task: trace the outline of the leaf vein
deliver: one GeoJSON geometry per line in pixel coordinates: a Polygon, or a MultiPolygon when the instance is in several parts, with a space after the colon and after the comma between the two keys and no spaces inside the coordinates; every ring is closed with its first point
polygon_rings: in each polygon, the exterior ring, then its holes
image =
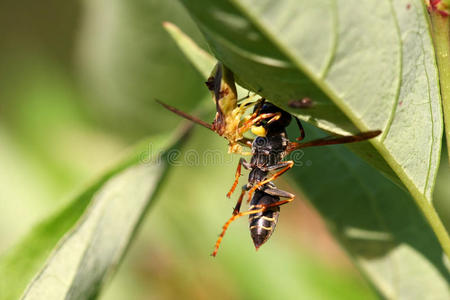
{"type": "Polygon", "coordinates": [[[395,27],[399,42],[399,65],[398,69],[399,73],[398,72],[399,79],[395,97],[395,101],[393,103],[393,107],[386,126],[380,138],[380,142],[384,142],[391,127],[396,113],[400,97],[400,93],[401,87],[403,80],[403,41],[401,35],[399,21],[397,15],[393,6],[392,0],[389,1],[393,18],[395,23],[395,27]]]}
{"type": "Polygon", "coordinates": [[[319,78],[323,80],[327,75],[335,58],[337,51],[337,47],[339,40],[338,30],[339,26],[338,16],[337,11],[336,0],[335,0],[331,2],[331,9],[333,21],[332,24],[333,28],[332,32],[333,32],[332,46],[326,63],[323,70],[320,75],[319,78]]]}
{"type": "Polygon", "coordinates": [[[431,139],[429,155],[428,162],[428,166],[425,184],[423,193],[426,194],[427,188],[428,190],[429,181],[431,173],[431,168],[433,155],[434,135],[434,122],[431,96],[430,91],[430,81],[427,68],[426,65],[425,58],[426,60],[424,45],[423,46],[423,41],[421,38],[422,42],[423,61],[424,70],[427,81],[428,103],[428,107],[430,111],[431,119],[430,117],[431,123],[431,139]]]}

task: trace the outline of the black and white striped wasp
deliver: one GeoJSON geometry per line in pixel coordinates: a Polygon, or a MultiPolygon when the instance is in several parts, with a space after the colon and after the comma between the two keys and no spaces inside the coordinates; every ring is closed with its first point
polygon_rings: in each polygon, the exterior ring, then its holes
{"type": "Polygon", "coordinates": [[[216,107],[216,116],[211,124],[159,101],[165,108],[185,118],[213,131],[227,139],[229,146],[229,152],[252,156],[250,162],[241,157],[236,171],[234,184],[226,196],[230,197],[236,188],[243,167],[249,171],[248,181],[243,187],[234,209],[232,216],[225,224],[216,244],[212,255],[216,256],[218,249],[227,229],[233,221],[242,216],[248,215],[250,219],[250,231],[256,250],[271,237],[278,220],[280,206],[294,200],[295,195],[277,188],[273,181],[294,166],[293,160],[283,160],[288,154],[295,150],[308,147],[341,144],[363,141],[378,136],[381,132],[380,130],[370,131],[348,136],[332,136],[307,142],[301,142],[306,135],[299,119],[295,118],[300,134],[296,142],[291,142],[287,136],[286,129],[291,122],[292,116],[287,112],[262,98],[253,102],[247,97],[239,103],[237,99],[237,94],[232,72],[219,62],[213,71],[206,84],[212,94],[216,107]],[[248,192],[249,211],[241,212],[240,209],[244,196],[248,192]],[[249,130],[257,136],[253,140],[243,136],[249,130]],[[255,108],[251,114],[245,115],[250,106],[255,108]],[[250,148],[251,152],[242,151],[244,146],[250,148]]]}
{"type": "MultiPolygon", "coordinates": [[[[278,220],[279,206],[294,201],[294,194],[279,189],[274,185],[273,181],[294,166],[294,160],[283,160],[288,154],[295,150],[306,147],[349,143],[367,140],[381,134],[379,130],[366,132],[351,136],[328,137],[304,143],[292,142],[288,138],[286,130],[292,119],[290,114],[278,107],[262,99],[255,107],[254,114],[274,114],[270,120],[263,119],[255,124],[251,131],[258,136],[252,141],[252,156],[250,162],[241,157],[236,171],[234,184],[228,193],[228,198],[234,192],[241,174],[241,166],[249,171],[248,182],[242,187],[242,191],[234,209],[232,217],[226,222],[216,244],[215,249],[212,255],[216,255],[221,242],[228,227],[233,221],[242,216],[249,215],[251,236],[257,250],[270,237],[278,220]],[[246,192],[248,193],[249,210],[244,212],[239,211],[246,192]],[[279,198],[286,198],[284,201],[279,198]]],[[[303,141],[305,134],[301,122],[295,117],[301,135],[296,141],[303,141]]]]}

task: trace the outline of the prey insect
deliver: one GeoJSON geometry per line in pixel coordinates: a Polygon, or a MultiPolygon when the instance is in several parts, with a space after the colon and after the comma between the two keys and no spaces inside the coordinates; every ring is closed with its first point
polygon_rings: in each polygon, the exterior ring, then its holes
{"type": "Polygon", "coordinates": [[[222,240],[230,224],[238,218],[246,215],[250,215],[250,225],[251,235],[256,249],[266,242],[272,233],[278,219],[279,207],[294,200],[295,195],[277,188],[272,181],[280,176],[294,166],[293,160],[283,160],[289,153],[297,149],[315,146],[349,143],[370,139],[380,134],[379,130],[366,132],[351,136],[328,137],[304,143],[299,143],[306,136],[300,121],[295,117],[300,133],[297,142],[291,142],[287,136],[286,129],[292,118],[290,114],[275,105],[262,101],[255,108],[254,113],[261,114],[273,114],[278,116],[275,121],[262,120],[255,123],[252,132],[257,135],[252,144],[252,156],[249,163],[244,158],[240,159],[235,176],[235,180],[226,197],[230,197],[236,188],[241,174],[241,167],[249,170],[248,181],[243,187],[231,217],[225,224],[215,246],[212,256],[216,256],[222,240]],[[248,191],[248,200],[251,204],[248,211],[240,212],[240,208],[244,197],[248,191]]]}
{"type": "Polygon", "coordinates": [[[243,147],[251,148],[252,141],[243,135],[251,129],[253,125],[262,120],[268,119],[276,120],[277,116],[271,113],[267,114],[259,114],[255,112],[244,118],[245,111],[261,101],[252,101],[251,97],[247,97],[238,103],[237,93],[233,75],[233,73],[222,64],[218,62],[211,75],[206,82],[207,87],[210,90],[216,106],[216,114],[212,124],[208,123],[194,116],[188,114],[162,102],[157,100],[162,105],[167,109],[175,113],[184,118],[194,122],[217,133],[219,136],[223,136],[229,143],[229,153],[238,153],[244,155],[249,155],[252,153],[243,151],[243,147]]]}

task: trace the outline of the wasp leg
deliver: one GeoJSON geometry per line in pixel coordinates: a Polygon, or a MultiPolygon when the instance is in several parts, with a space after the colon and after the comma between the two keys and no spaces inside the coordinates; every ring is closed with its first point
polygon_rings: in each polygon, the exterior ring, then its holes
{"type": "Polygon", "coordinates": [[[259,213],[265,211],[267,208],[280,206],[282,205],[293,201],[295,196],[292,194],[277,189],[273,189],[275,194],[276,193],[277,193],[285,195],[290,194],[291,196],[290,198],[285,200],[279,201],[278,202],[266,205],[257,205],[251,206],[249,210],[245,212],[241,212],[232,216],[224,225],[222,229],[222,231],[217,241],[216,240],[215,248],[212,254],[211,255],[215,257],[217,254],[220,245],[227,230],[231,223],[237,219],[238,218],[243,216],[248,215],[259,213]]]}
{"type": "Polygon", "coordinates": [[[242,102],[237,105],[244,110],[244,111],[253,106],[255,106],[254,112],[249,116],[252,117],[256,117],[259,113],[260,110],[265,102],[265,98],[261,98],[257,100],[252,102],[251,98],[255,97],[258,94],[255,94],[250,96],[250,95],[246,97],[248,99],[242,102]]]}
{"type": "Polygon", "coordinates": [[[237,101],[240,102],[250,98],[250,92],[249,90],[247,96],[245,96],[243,97],[238,99],[237,101]]]}
{"type": "Polygon", "coordinates": [[[250,96],[249,96],[238,104],[238,106],[240,110],[240,114],[243,115],[247,109],[252,108],[250,107],[255,106],[255,112],[250,115],[250,117],[252,116],[256,116],[256,111],[259,111],[262,106],[261,103],[264,103],[265,99],[263,98],[261,98],[255,101],[251,100],[257,95],[255,94],[250,96]]]}
{"type": "MultiPolygon", "coordinates": [[[[242,124],[242,127],[246,127],[246,124],[257,117],[258,116],[261,109],[266,100],[264,99],[266,98],[260,98],[260,99],[256,101],[251,103],[247,102],[248,100],[240,104],[239,105],[240,109],[244,110],[244,111],[251,107],[251,106],[255,106],[254,112],[250,115],[249,115],[247,120],[242,124]]],[[[249,130],[251,126],[251,125],[246,128],[247,129],[240,128],[238,129],[240,134],[242,134],[249,130]]]]}
{"type": "Polygon", "coordinates": [[[232,216],[223,227],[223,229],[216,243],[214,253],[213,251],[212,256],[216,256],[219,246],[224,236],[227,229],[232,222],[239,217],[247,214],[249,213],[241,213],[240,210],[243,198],[247,190],[249,189],[248,184],[247,184],[242,187],[242,190],[234,209],[233,210],[232,216]]]}
{"type": "Polygon", "coordinates": [[[338,137],[331,136],[303,143],[299,143],[293,142],[288,145],[286,152],[289,153],[293,151],[298,149],[316,146],[334,145],[339,144],[343,144],[364,141],[373,138],[381,134],[381,130],[376,130],[374,131],[363,132],[358,134],[349,136],[336,136],[338,137]]]}
{"type": "MultiPolygon", "coordinates": [[[[262,90],[259,90],[251,95],[251,91],[249,89],[247,96],[243,97],[239,99],[238,98],[238,102],[240,102],[244,100],[252,98],[258,95],[258,93],[262,90]]],[[[262,99],[266,100],[263,98],[260,99],[260,100],[249,103],[251,101],[245,101],[244,103],[240,103],[239,106],[242,105],[248,106],[252,106],[258,103],[262,99]]]]}
{"type": "MultiPolygon", "coordinates": [[[[248,139],[250,138],[243,137],[243,138],[237,141],[240,145],[250,148],[252,147],[253,139],[248,139]]],[[[252,155],[252,153],[250,152],[240,152],[241,155],[252,155]]]]}
{"type": "MultiPolygon", "coordinates": [[[[249,207],[250,210],[255,208],[262,209],[261,211],[265,211],[268,208],[280,206],[288,203],[293,201],[295,197],[296,196],[292,194],[290,195],[293,196],[288,199],[279,201],[271,204],[267,204],[255,205],[249,207]]],[[[285,192],[281,190],[278,190],[278,191],[282,192],[285,192]]],[[[281,193],[283,194],[285,193],[281,193]]],[[[289,192],[288,194],[290,194],[289,192]]]]}
{"type": "Polygon", "coordinates": [[[258,209],[252,210],[244,212],[242,212],[232,216],[224,225],[222,229],[222,231],[215,245],[215,249],[211,255],[215,257],[217,253],[221,242],[224,236],[226,231],[231,223],[238,218],[243,216],[257,213],[261,212],[265,209],[264,208],[260,208],[258,209]]]}
{"type": "Polygon", "coordinates": [[[248,202],[250,202],[252,196],[254,191],[258,188],[264,185],[269,182],[273,181],[274,180],[280,176],[288,170],[293,167],[294,163],[293,161],[284,161],[275,165],[261,169],[265,171],[271,171],[279,169],[282,169],[270,177],[256,184],[250,189],[249,194],[248,202]]]}
{"type": "Polygon", "coordinates": [[[262,120],[267,119],[271,119],[267,122],[270,123],[271,123],[277,120],[281,117],[281,113],[266,113],[264,114],[260,114],[254,117],[250,117],[250,119],[243,123],[243,126],[239,128],[239,131],[241,134],[249,130],[253,125],[262,120]]]}
{"type": "Polygon", "coordinates": [[[239,179],[239,178],[241,175],[241,165],[244,166],[245,169],[248,170],[252,167],[251,166],[244,158],[240,158],[235,175],[235,180],[230,190],[227,194],[226,196],[229,198],[234,191],[238,183],[239,179]]]}
{"type": "Polygon", "coordinates": [[[233,211],[233,215],[235,215],[239,213],[243,198],[245,194],[250,188],[248,185],[249,184],[247,184],[242,187],[242,190],[237,202],[233,211]]]}

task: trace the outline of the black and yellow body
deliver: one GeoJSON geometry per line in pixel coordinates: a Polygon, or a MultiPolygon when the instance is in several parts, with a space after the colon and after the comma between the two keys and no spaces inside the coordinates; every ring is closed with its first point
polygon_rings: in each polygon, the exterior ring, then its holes
{"type": "Polygon", "coordinates": [[[264,102],[258,113],[261,114],[277,114],[277,119],[272,122],[264,120],[255,125],[252,131],[258,135],[254,140],[252,144],[252,155],[250,163],[243,166],[251,170],[249,176],[247,185],[253,186],[265,179],[270,171],[275,168],[276,165],[282,161],[286,154],[286,149],[290,142],[287,136],[286,128],[291,121],[291,115],[272,104],[264,102]]]}
{"type": "MultiPolygon", "coordinates": [[[[256,249],[257,249],[269,239],[275,229],[280,211],[279,206],[293,200],[295,195],[277,188],[272,182],[276,178],[282,174],[293,166],[293,161],[282,161],[287,153],[287,148],[290,142],[287,136],[286,129],[292,118],[290,114],[272,104],[263,101],[260,105],[256,106],[254,113],[256,112],[258,116],[266,116],[270,114],[271,118],[263,118],[253,126],[252,132],[257,135],[252,144],[252,156],[249,163],[243,158],[240,159],[234,184],[228,195],[231,195],[235,188],[241,172],[241,166],[250,171],[247,184],[242,187],[242,191],[233,213],[236,216],[249,214],[251,236],[256,249]],[[250,204],[249,211],[244,213],[240,213],[240,208],[244,195],[248,190],[250,204]],[[280,198],[287,198],[287,200],[280,200],[280,198]],[[276,171],[273,175],[270,173],[276,171]]],[[[216,248],[217,249],[220,239],[219,238],[216,248]]],[[[229,222],[233,220],[233,216],[229,222]]]]}
{"type": "MultiPolygon", "coordinates": [[[[280,206],[276,206],[274,207],[270,207],[265,210],[249,215],[249,226],[251,237],[253,241],[255,248],[257,249],[268,240],[274,231],[277,223],[280,212],[280,206]]],[[[262,205],[270,205],[276,203],[280,201],[280,197],[268,194],[261,190],[257,190],[252,198],[250,205],[249,210],[251,210],[262,205]]]]}

